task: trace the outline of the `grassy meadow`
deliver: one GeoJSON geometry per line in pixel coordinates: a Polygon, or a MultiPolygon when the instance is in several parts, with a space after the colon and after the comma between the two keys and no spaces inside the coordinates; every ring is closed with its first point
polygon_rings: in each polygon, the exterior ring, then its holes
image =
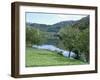
{"type": "Polygon", "coordinates": [[[67,58],[62,55],[58,54],[56,53],[58,52],[51,51],[40,49],[33,48],[27,47],[26,48],[26,67],[30,67],[41,66],[54,66],[69,65],[76,65],[87,64],[79,60],[67,58]]]}

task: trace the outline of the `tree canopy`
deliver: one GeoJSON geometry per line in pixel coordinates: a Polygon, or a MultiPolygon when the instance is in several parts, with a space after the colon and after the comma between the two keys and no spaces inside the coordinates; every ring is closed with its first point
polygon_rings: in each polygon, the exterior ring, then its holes
{"type": "Polygon", "coordinates": [[[43,32],[38,29],[33,28],[29,27],[26,27],[26,43],[29,44],[33,44],[31,45],[35,44],[33,45],[37,44],[36,45],[42,44],[46,39],[45,38],[44,32],[43,32]]]}

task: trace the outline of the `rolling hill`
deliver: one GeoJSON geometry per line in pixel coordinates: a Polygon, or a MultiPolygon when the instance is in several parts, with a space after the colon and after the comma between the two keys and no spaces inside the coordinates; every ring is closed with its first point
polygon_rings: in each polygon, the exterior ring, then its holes
{"type": "Polygon", "coordinates": [[[73,25],[76,21],[61,21],[63,22],[59,22],[52,25],[41,24],[35,23],[26,23],[26,27],[27,26],[33,27],[39,29],[43,31],[50,32],[56,32],[56,33],[63,27],[68,27],[73,25]]]}

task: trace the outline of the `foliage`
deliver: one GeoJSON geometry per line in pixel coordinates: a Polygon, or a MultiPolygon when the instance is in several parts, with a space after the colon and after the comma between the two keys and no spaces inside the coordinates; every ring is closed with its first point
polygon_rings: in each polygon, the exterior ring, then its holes
{"type": "Polygon", "coordinates": [[[81,30],[77,37],[76,41],[77,45],[74,47],[82,54],[84,54],[85,58],[85,60],[83,61],[89,62],[89,29],[87,28],[88,29],[84,29],[82,32],[81,30]]]}
{"type": "Polygon", "coordinates": [[[79,29],[71,27],[65,27],[67,28],[62,28],[59,33],[60,39],[62,42],[66,50],[69,50],[69,56],[70,58],[70,53],[74,48],[76,44],[76,40],[75,40],[79,32],[79,29]]]}
{"type": "MultiPolygon", "coordinates": [[[[61,41],[63,44],[66,50],[69,50],[70,52],[73,51],[76,53],[77,57],[77,59],[80,59],[86,62],[89,62],[89,29],[87,25],[87,28],[79,30],[81,29],[78,27],[72,27],[62,28],[59,33],[59,34],[61,41]],[[83,58],[85,59],[82,59],[83,58]]],[[[69,52],[69,56],[70,58],[70,54],[69,52]]]]}
{"type": "Polygon", "coordinates": [[[44,33],[45,32],[40,31],[39,29],[35,29],[30,27],[26,27],[26,43],[29,44],[38,44],[36,45],[41,44],[46,40],[45,38],[44,33]]]}

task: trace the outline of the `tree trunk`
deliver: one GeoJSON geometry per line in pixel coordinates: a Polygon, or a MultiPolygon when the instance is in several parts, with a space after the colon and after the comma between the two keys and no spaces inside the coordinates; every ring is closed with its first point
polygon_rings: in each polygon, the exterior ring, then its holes
{"type": "Polygon", "coordinates": [[[71,51],[69,51],[69,53],[68,57],[70,58],[71,54],[71,51]]]}
{"type": "Polygon", "coordinates": [[[75,59],[80,59],[79,52],[80,51],[76,50],[74,51],[76,55],[75,59]]]}

